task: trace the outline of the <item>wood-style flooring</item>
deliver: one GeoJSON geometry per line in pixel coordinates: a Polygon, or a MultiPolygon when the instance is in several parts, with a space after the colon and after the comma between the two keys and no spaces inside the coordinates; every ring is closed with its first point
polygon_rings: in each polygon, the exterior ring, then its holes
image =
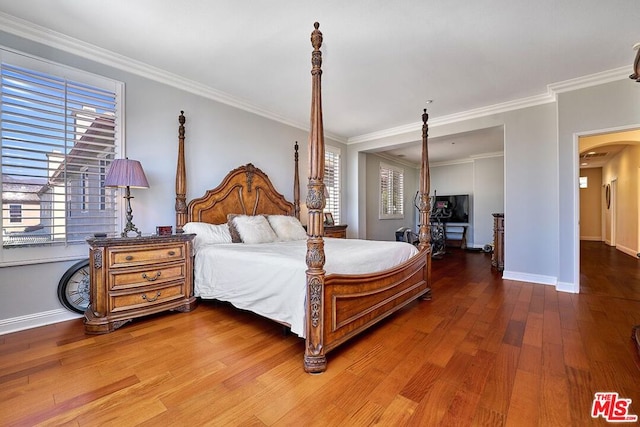
{"type": "Polygon", "coordinates": [[[279,325],[225,305],[206,302],[190,313],[169,313],[135,321],[108,335],[85,336],[81,319],[0,336],[0,425],[142,426],[405,426],[573,426],[608,425],[604,419],[590,417],[595,392],[617,392],[621,398],[632,399],[628,413],[640,415],[640,358],[631,339],[631,326],[640,323],[639,261],[600,243],[582,242],[582,294],[559,293],[551,286],[504,280],[490,268],[490,255],[454,250],[433,263],[433,300],[415,303],[328,355],[328,371],[320,375],[307,375],[302,368],[303,341],[293,335],[284,335],[279,325]]]}

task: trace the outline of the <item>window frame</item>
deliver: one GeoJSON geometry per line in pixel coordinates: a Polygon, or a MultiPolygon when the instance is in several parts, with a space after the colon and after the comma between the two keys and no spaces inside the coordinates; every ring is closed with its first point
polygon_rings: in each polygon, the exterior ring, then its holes
{"type": "MultiPolygon", "coordinates": [[[[380,161],[379,168],[379,212],[378,219],[383,220],[404,219],[404,198],[405,172],[403,168],[391,165],[380,161]],[[400,193],[397,197],[394,191],[389,195],[393,200],[388,200],[389,204],[396,206],[399,204],[401,212],[397,213],[393,213],[385,212],[384,204],[385,200],[383,180],[383,173],[387,173],[386,171],[392,172],[393,174],[391,179],[397,179],[392,177],[394,177],[396,173],[399,174],[401,182],[400,193]]],[[[393,184],[390,185],[393,189],[393,184]]]]}
{"type": "Polygon", "coordinates": [[[342,170],[342,165],[341,148],[329,145],[325,145],[325,160],[324,183],[330,197],[327,201],[330,201],[329,206],[325,205],[324,213],[325,212],[331,213],[334,219],[334,224],[341,224],[342,222],[342,170]],[[336,180],[334,177],[334,185],[328,186],[327,183],[328,180],[327,167],[329,163],[334,164],[333,174],[338,176],[336,180]],[[327,158],[328,156],[337,157],[336,161],[327,158]]]}
{"type": "MultiPolygon", "coordinates": [[[[114,143],[115,147],[115,158],[120,158],[125,151],[124,125],[125,111],[125,86],[123,82],[75,68],[46,59],[8,48],[0,45],[0,66],[4,63],[65,79],[83,84],[108,90],[115,94],[116,106],[114,143]]],[[[55,245],[7,247],[0,245],[0,267],[18,265],[38,264],[43,263],[76,259],[88,256],[88,247],[86,243],[68,243],[55,245]]],[[[121,198],[116,193],[115,200],[116,222],[116,230],[120,228],[122,205],[121,198]]],[[[68,203],[65,216],[69,216],[68,203]]],[[[2,177],[0,173],[0,185],[2,182],[2,177]]]]}

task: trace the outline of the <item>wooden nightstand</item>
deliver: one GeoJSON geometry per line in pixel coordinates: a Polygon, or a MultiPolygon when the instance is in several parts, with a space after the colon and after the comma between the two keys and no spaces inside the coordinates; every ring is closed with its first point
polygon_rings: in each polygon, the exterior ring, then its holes
{"type": "Polygon", "coordinates": [[[168,310],[187,312],[195,308],[196,300],[193,294],[193,273],[192,242],[195,234],[180,234],[176,235],[123,238],[91,238],[87,240],[90,247],[90,304],[85,312],[85,333],[98,334],[111,332],[135,318],[168,310]]]}
{"type": "Polygon", "coordinates": [[[325,225],[324,228],[324,237],[345,238],[346,238],[346,233],[347,225],[335,225],[331,226],[325,225]]]}

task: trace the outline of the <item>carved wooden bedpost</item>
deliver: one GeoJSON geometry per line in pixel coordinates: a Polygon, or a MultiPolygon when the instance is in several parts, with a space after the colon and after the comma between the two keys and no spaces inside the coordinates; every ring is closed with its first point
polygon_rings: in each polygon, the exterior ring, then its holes
{"type": "Polygon", "coordinates": [[[319,23],[315,22],[311,38],[313,48],[312,57],[312,79],[311,124],[309,140],[309,167],[308,190],[306,202],[308,210],[307,247],[306,260],[307,268],[306,272],[307,284],[307,319],[304,364],[305,371],[312,373],[325,372],[327,364],[324,347],[323,328],[322,318],[324,307],[324,286],[325,274],[324,267],[325,259],[323,235],[324,231],[324,223],[323,210],[325,205],[323,177],[324,173],[324,142],[321,97],[321,66],[322,60],[320,48],[323,40],[322,34],[319,30],[319,23]]]}
{"type": "Polygon", "coordinates": [[[294,208],[294,215],[299,221],[300,217],[300,196],[299,173],[299,162],[298,143],[296,140],[294,147],[294,208]]]}
{"type": "Polygon", "coordinates": [[[428,158],[428,116],[427,111],[425,108],[422,117],[423,122],[422,131],[422,158],[420,174],[419,220],[420,224],[419,233],[419,249],[422,250],[430,249],[430,228],[429,219],[430,199],[429,195],[430,191],[430,182],[428,158]]]}
{"type": "MultiPolygon", "coordinates": [[[[423,124],[422,129],[422,156],[420,173],[419,202],[419,221],[420,225],[419,232],[419,243],[418,247],[420,251],[426,252],[427,260],[427,274],[430,275],[431,265],[431,230],[429,217],[430,209],[430,199],[429,195],[430,191],[429,159],[428,152],[428,114],[425,108],[422,117],[423,124]]],[[[431,299],[431,289],[421,298],[424,299],[431,299]]]]}
{"type": "Polygon", "coordinates": [[[181,111],[179,118],[179,141],[177,167],[175,187],[176,195],[175,207],[176,215],[176,233],[183,233],[182,227],[187,221],[186,188],[186,181],[185,158],[184,151],[185,129],[184,125],[185,121],[184,111],[181,111]]]}

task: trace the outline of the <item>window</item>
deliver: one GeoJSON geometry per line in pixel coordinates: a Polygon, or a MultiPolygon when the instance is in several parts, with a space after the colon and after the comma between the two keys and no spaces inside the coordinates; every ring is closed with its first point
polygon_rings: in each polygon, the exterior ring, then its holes
{"type": "Polygon", "coordinates": [[[588,177],[584,176],[585,177],[581,176],[580,178],[579,176],[579,188],[588,188],[588,177]]]}
{"type": "Polygon", "coordinates": [[[111,80],[0,49],[0,62],[1,174],[3,211],[2,226],[2,248],[68,245],[85,242],[86,237],[97,232],[115,233],[117,229],[116,190],[104,187],[105,171],[113,160],[120,140],[119,112],[121,100],[122,84],[111,80]],[[21,206],[21,223],[15,223],[14,205],[21,206]]]}
{"type": "Polygon", "coordinates": [[[324,183],[328,193],[328,198],[326,199],[325,212],[329,212],[332,214],[335,224],[341,224],[341,195],[340,186],[341,182],[340,163],[340,149],[335,147],[325,146],[325,158],[324,179],[324,183]]]}
{"type": "Polygon", "coordinates": [[[379,219],[404,219],[404,193],[404,170],[400,168],[395,167],[381,163],[380,166],[380,206],[379,219]]]}
{"type": "Polygon", "coordinates": [[[18,204],[10,204],[9,207],[10,222],[13,223],[18,223],[22,222],[22,206],[18,204]]]}

